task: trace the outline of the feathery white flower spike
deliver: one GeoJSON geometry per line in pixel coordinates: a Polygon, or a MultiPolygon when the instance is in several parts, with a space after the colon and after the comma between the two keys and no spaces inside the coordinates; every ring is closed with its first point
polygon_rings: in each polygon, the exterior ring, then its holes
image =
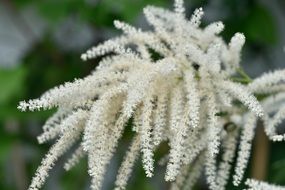
{"type": "MultiPolygon", "coordinates": [[[[213,190],[218,189],[218,185],[216,181],[217,171],[216,162],[217,164],[217,156],[216,154],[212,155],[213,154],[207,154],[205,160],[205,170],[206,178],[209,188],[209,189],[213,190]]],[[[209,150],[208,152],[210,152],[209,150]]]]}
{"type": "Polygon", "coordinates": [[[185,71],[184,75],[185,79],[185,88],[187,101],[187,106],[189,109],[189,113],[187,113],[188,116],[190,121],[189,123],[191,127],[195,128],[198,127],[199,123],[199,116],[200,102],[200,98],[199,94],[198,85],[197,81],[196,81],[194,72],[191,70],[187,70],[189,71],[185,71]]]}
{"type": "Polygon", "coordinates": [[[237,160],[235,168],[235,173],[233,177],[233,183],[236,187],[237,186],[240,184],[246,169],[249,159],[252,145],[252,141],[254,137],[254,133],[256,126],[257,118],[251,113],[245,117],[245,123],[243,127],[242,132],[239,148],[237,160]]]}
{"type": "Polygon", "coordinates": [[[223,190],[227,187],[226,186],[228,180],[230,176],[230,171],[232,167],[233,161],[234,158],[237,145],[237,137],[238,133],[237,129],[234,129],[234,131],[228,131],[226,132],[230,133],[222,143],[223,145],[224,151],[222,155],[222,160],[218,167],[217,175],[216,179],[218,187],[218,189],[223,190]]]}
{"type": "Polygon", "coordinates": [[[189,173],[184,185],[183,190],[187,190],[192,189],[194,185],[195,185],[197,181],[200,177],[202,173],[203,169],[203,165],[205,160],[205,155],[203,154],[201,154],[198,158],[193,164],[192,168],[189,173]]]}
{"type": "Polygon", "coordinates": [[[278,86],[281,83],[285,84],[285,70],[277,70],[275,71],[266,73],[259,77],[253,80],[253,82],[248,85],[248,89],[249,88],[251,92],[256,93],[271,93],[270,89],[275,86],[277,85],[280,90],[280,86],[278,86]]]}
{"type": "Polygon", "coordinates": [[[156,104],[156,109],[154,110],[153,127],[153,140],[152,138],[154,148],[159,146],[161,142],[165,140],[165,134],[167,123],[167,113],[168,105],[169,93],[166,88],[167,87],[162,86],[159,90],[161,94],[162,95],[158,96],[156,104]]]}
{"type": "Polygon", "coordinates": [[[181,161],[183,146],[183,135],[185,135],[186,130],[186,126],[184,122],[181,122],[184,108],[183,101],[185,97],[184,95],[185,95],[181,84],[178,84],[176,88],[174,88],[172,94],[171,93],[170,118],[169,133],[170,142],[169,142],[171,149],[169,155],[169,161],[167,165],[166,173],[165,178],[166,181],[173,181],[179,172],[179,170],[181,166],[181,161]]]}
{"type": "Polygon", "coordinates": [[[127,182],[131,174],[132,168],[134,165],[136,160],[139,155],[140,147],[140,136],[136,136],[133,141],[122,163],[120,168],[119,169],[115,184],[116,184],[116,190],[121,190],[126,189],[127,182]]]}
{"type": "Polygon", "coordinates": [[[146,174],[147,177],[152,177],[153,173],[154,166],[153,153],[153,148],[152,135],[153,137],[152,130],[153,132],[152,123],[152,118],[153,110],[154,104],[153,106],[154,99],[154,95],[152,91],[147,95],[147,96],[142,109],[142,124],[140,129],[139,130],[141,145],[143,164],[146,174]]]}
{"type": "MultiPolygon", "coordinates": [[[[54,88],[45,93],[38,99],[20,102],[18,107],[21,111],[59,108],[57,112],[47,121],[43,128],[43,134],[38,137],[39,144],[58,138],[56,142],[44,159],[30,185],[30,190],[41,188],[54,162],[74,144],[80,144],[65,165],[65,170],[70,170],[84,155],[88,159],[88,172],[91,177],[91,189],[96,190],[101,189],[106,169],[114,154],[127,123],[131,123],[134,139],[119,170],[116,182],[116,189],[125,189],[134,164],[141,152],[143,167],[148,177],[154,176],[155,151],[166,142],[169,146],[169,152],[163,156],[166,166],[165,181],[172,181],[172,189],[191,189],[205,168],[205,174],[210,189],[224,189],[228,180],[239,133],[237,131],[242,130],[240,144],[235,172],[233,177],[235,185],[239,185],[242,180],[250,155],[251,146],[257,119],[261,118],[265,125],[265,131],[271,140],[285,140],[285,136],[277,133],[275,128],[284,119],[285,107],[285,70],[279,70],[265,74],[253,80],[242,74],[240,66],[241,51],[245,41],[244,34],[236,33],[227,45],[220,35],[225,25],[221,22],[214,22],[203,28],[200,27],[203,14],[202,8],[196,9],[190,19],[186,18],[184,0],[174,0],[174,11],[152,6],[148,6],[143,10],[148,23],[152,26],[152,30],[143,30],[121,21],[114,21],[115,27],[122,31],[122,35],[104,42],[82,54],[81,59],[86,60],[98,57],[103,57],[94,72],[82,79],[77,79],[54,88]],[[233,123],[236,127],[233,132],[226,129],[229,123],[233,123]],[[217,158],[220,151],[222,160],[217,158]]],[[[263,188],[269,186],[251,181],[247,183],[252,188],[258,187],[263,188]]]]}
{"type": "Polygon", "coordinates": [[[64,164],[64,169],[67,171],[71,170],[71,168],[72,168],[77,164],[78,164],[83,157],[86,156],[86,152],[83,149],[82,145],[80,145],[75,151],[72,155],[70,159],[64,164]]]}
{"type": "Polygon", "coordinates": [[[281,135],[278,135],[276,131],[277,126],[280,125],[285,118],[285,105],[284,103],[274,115],[271,119],[267,118],[264,123],[265,131],[270,139],[274,141],[283,141],[285,138],[285,134],[281,135]]]}
{"type": "Polygon", "coordinates": [[[195,10],[193,15],[192,16],[190,20],[191,25],[194,27],[198,27],[200,25],[202,17],[204,14],[204,13],[202,8],[199,8],[195,10]]]}
{"type": "Polygon", "coordinates": [[[37,170],[35,176],[32,180],[32,182],[29,188],[29,190],[33,190],[41,188],[41,187],[45,181],[48,176],[48,172],[53,166],[59,157],[67,151],[79,138],[84,126],[84,124],[88,115],[88,113],[82,110],[80,110],[75,113],[69,117],[69,119],[65,122],[60,125],[64,128],[68,126],[69,130],[64,132],[59,139],[53,146],[46,155],[44,159],[42,160],[41,165],[37,170]]]}
{"type": "Polygon", "coordinates": [[[253,112],[257,115],[255,116],[261,117],[264,115],[264,111],[262,107],[258,101],[253,95],[249,93],[245,86],[240,85],[242,84],[237,84],[233,82],[227,81],[223,81],[218,85],[221,85],[222,90],[223,89],[235,98],[242,102],[245,105],[253,112]]]}
{"type": "Polygon", "coordinates": [[[184,16],[185,9],[184,6],[184,0],[175,0],[174,5],[174,11],[179,14],[179,15],[184,16]]]}
{"type": "Polygon", "coordinates": [[[272,184],[271,184],[264,182],[253,179],[247,179],[245,183],[249,188],[246,190],[285,190],[285,187],[280,186],[272,184]]]}

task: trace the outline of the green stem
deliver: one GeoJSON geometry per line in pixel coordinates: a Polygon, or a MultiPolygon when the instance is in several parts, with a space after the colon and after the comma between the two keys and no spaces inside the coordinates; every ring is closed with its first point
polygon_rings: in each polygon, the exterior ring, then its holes
{"type": "Polygon", "coordinates": [[[252,80],[250,76],[246,74],[244,70],[241,68],[237,68],[237,70],[236,70],[238,74],[240,74],[247,82],[248,80],[248,83],[252,82],[252,80]]]}
{"type": "Polygon", "coordinates": [[[247,79],[235,77],[231,77],[231,80],[235,82],[238,82],[244,84],[249,84],[251,81],[247,79]]]}

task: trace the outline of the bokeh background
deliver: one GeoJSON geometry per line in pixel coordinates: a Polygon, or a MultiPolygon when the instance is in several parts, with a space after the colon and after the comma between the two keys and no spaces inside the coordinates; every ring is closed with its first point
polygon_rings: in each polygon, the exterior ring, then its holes
{"type": "MultiPolygon", "coordinates": [[[[0,0],[0,7],[0,190],[22,190],[26,189],[38,165],[51,144],[37,145],[36,136],[41,133],[41,126],[47,118],[55,110],[30,113],[22,113],[16,109],[18,102],[25,99],[36,98],[48,89],[58,84],[88,75],[97,65],[98,59],[85,62],[80,61],[80,56],[87,48],[97,44],[110,37],[121,33],[113,29],[113,19],[123,20],[140,27],[147,28],[146,22],[142,14],[142,8],[149,4],[172,8],[172,1],[168,0],[0,0]]],[[[226,26],[225,30],[222,34],[227,41],[236,32],[243,32],[247,39],[246,45],[243,51],[243,66],[250,76],[255,77],[265,71],[281,68],[285,68],[285,0],[186,0],[187,14],[190,15],[195,8],[203,7],[206,13],[203,19],[203,25],[215,21],[222,20],[226,26]]],[[[285,143],[270,143],[261,134],[259,139],[253,144],[261,150],[251,159],[246,176],[256,175],[263,172],[260,178],[270,182],[285,185],[285,143]],[[257,164],[262,160],[263,166],[257,164]],[[257,168],[263,168],[260,172],[257,168]]],[[[89,189],[89,178],[87,173],[86,159],[67,174],[62,168],[65,157],[63,157],[52,171],[44,189],[51,190],[70,190],[89,189]]],[[[163,169],[157,165],[156,174],[153,179],[146,179],[140,163],[138,163],[127,189],[147,190],[158,189],[168,189],[163,180],[163,169]]],[[[107,172],[103,189],[112,189],[116,172],[128,142],[129,138],[127,134],[122,140],[120,147],[107,172]]],[[[205,189],[205,181],[201,180],[195,189],[205,189]]],[[[229,184],[227,189],[236,189],[229,184]]]]}

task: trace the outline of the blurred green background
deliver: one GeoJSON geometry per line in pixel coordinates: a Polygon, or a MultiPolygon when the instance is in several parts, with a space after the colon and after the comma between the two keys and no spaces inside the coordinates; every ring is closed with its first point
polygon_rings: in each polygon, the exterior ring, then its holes
{"type": "MultiPolygon", "coordinates": [[[[47,118],[54,110],[31,113],[22,113],[16,109],[19,101],[38,97],[48,89],[58,84],[88,75],[96,66],[99,60],[97,59],[86,62],[80,61],[80,55],[91,46],[99,43],[112,36],[119,35],[120,31],[113,30],[112,20],[116,19],[126,21],[136,26],[147,28],[146,22],[142,14],[142,8],[149,4],[171,8],[173,1],[161,0],[40,0],[0,0],[0,127],[0,190],[22,190],[26,189],[41,159],[47,151],[51,144],[38,145],[36,138],[41,132],[41,126],[47,118]]],[[[285,68],[285,0],[190,0],[186,0],[187,12],[189,16],[195,8],[203,7],[206,13],[203,19],[203,25],[215,21],[222,20],[226,26],[225,30],[222,34],[227,41],[236,32],[243,32],[247,39],[246,45],[243,51],[242,63],[246,71],[254,77],[265,71],[280,68],[285,68]]],[[[63,190],[89,189],[89,179],[87,172],[86,161],[77,166],[71,171],[66,173],[62,168],[64,157],[59,162],[53,170],[44,188],[50,190],[63,190]]],[[[285,143],[269,143],[268,160],[266,180],[270,182],[285,185],[285,143]]],[[[167,189],[167,185],[163,180],[163,168],[157,167],[156,174],[153,179],[146,179],[140,163],[138,163],[128,188],[140,190],[167,189]]],[[[107,172],[103,189],[112,189],[117,168],[127,145],[130,137],[126,136],[122,141],[121,145],[107,172]]],[[[201,180],[195,189],[206,189],[205,181],[201,180]]],[[[246,175],[251,176],[252,160],[246,175]]],[[[235,189],[229,184],[227,189],[235,189]]]]}

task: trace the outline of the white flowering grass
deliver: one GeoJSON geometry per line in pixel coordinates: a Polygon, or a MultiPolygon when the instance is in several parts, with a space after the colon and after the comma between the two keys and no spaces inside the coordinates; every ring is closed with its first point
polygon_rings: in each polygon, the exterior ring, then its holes
{"type": "MultiPolygon", "coordinates": [[[[165,180],[172,182],[171,189],[191,189],[201,175],[204,167],[208,185],[210,189],[225,189],[234,162],[235,150],[238,151],[233,177],[233,184],[237,186],[242,182],[245,170],[250,157],[251,147],[255,132],[256,122],[259,118],[264,121],[266,132],[271,140],[283,140],[284,136],[276,133],[275,128],[284,119],[285,107],[284,101],[285,97],[284,89],[285,71],[281,70],[266,74],[252,81],[240,68],[241,50],[245,42],[244,34],[236,33],[228,44],[218,35],[224,30],[223,22],[215,22],[203,28],[199,27],[204,13],[202,8],[196,9],[189,21],[185,16],[185,11],[182,0],[176,0],[174,4],[174,11],[152,6],[148,6],[143,10],[147,20],[153,28],[147,32],[120,21],[114,21],[114,25],[124,33],[120,36],[109,40],[92,48],[82,55],[83,61],[100,56],[104,56],[99,65],[91,75],[49,90],[38,99],[20,102],[19,107],[22,111],[58,108],[58,112],[53,115],[43,127],[44,131],[38,138],[39,142],[43,143],[49,140],[58,139],[42,162],[33,179],[29,190],[40,189],[48,176],[49,171],[57,159],[69,149],[77,140],[80,144],[64,167],[68,171],[84,157],[88,157],[88,172],[91,177],[91,188],[96,190],[101,188],[107,166],[115,152],[127,122],[131,120],[134,138],[119,169],[115,185],[115,189],[125,189],[133,167],[137,159],[142,159],[143,167],[147,177],[152,177],[155,171],[155,162],[154,157],[155,151],[161,143],[166,142],[170,148],[167,158],[165,180]],[[277,100],[284,104],[276,104],[277,100]],[[216,159],[221,154],[221,160],[216,159]],[[274,104],[276,109],[271,109],[274,104]]],[[[248,181],[249,188],[256,189],[263,186],[269,189],[278,189],[279,187],[263,185],[263,183],[248,181]]]]}

